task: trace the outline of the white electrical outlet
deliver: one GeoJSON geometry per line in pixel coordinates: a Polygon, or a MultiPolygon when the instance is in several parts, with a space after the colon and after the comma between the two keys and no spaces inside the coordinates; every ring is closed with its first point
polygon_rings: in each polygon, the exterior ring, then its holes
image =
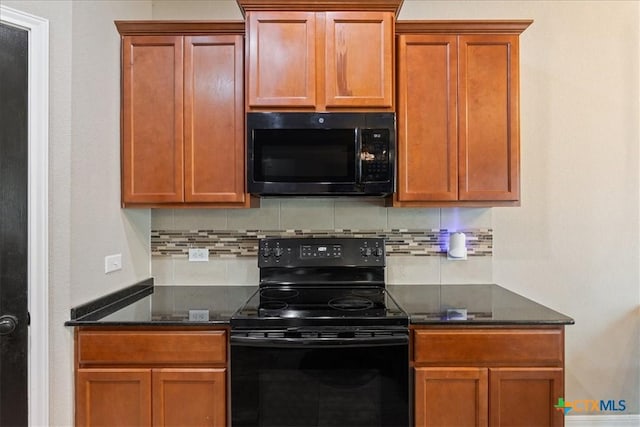
{"type": "Polygon", "coordinates": [[[120,254],[113,254],[115,255],[110,255],[105,257],[105,274],[122,269],[122,255],[120,254]]]}
{"type": "Polygon", "coordinates": [[[209,320],[209,310],[189,310],[189,321],[204,322],[208,322],[209,320]]]}
{"type": "Polygon", "coordinates": [[[189,253],[188,258],[190,262],[205,262],[209,261],[209,250],[206,248],[189,248],[189,253]]]}

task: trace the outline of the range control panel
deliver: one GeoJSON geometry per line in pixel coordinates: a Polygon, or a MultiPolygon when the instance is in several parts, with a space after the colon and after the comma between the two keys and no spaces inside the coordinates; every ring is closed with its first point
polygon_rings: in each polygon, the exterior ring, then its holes
{"type": "Polygon", "coordinates": [[[385,266],[385,244],[383,238],[266,238],[259,241],[258,267],[340,267],[377,266],[385,266]]]}
{"type": "Polygon", "coordinates": [[[314,244],[306,245],[302,244],[300,248],[300,255],[301,259],[308,259],[331,258],[342,258],[342,245],[336,244],[332,245],[314,244]]]}

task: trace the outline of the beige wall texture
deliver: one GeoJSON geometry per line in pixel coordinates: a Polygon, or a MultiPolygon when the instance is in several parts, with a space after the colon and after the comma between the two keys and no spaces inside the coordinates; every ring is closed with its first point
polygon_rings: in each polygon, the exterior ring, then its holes
{"type": "MultiPolygon", "coordinates": [[[[521,36],[522,207],[478,210],[475,218],[465,210],[409,210],[402,213],[361,202],[335,208],[339,202],[328,202],[333,214],[362,209],[377,218],[385,211],[387,222],[399,215],[408,223],[441,221],[456,215],[494,227],[494,254],[492,266],[482,276],[576,318],[576,325],[567,327],[566,373],[566,399],[626,399],[629,413],[640,413],[640,239],[639,112],[640,3],[633,1],[441,1],[405,0],[399,19],[535,19],[535,23],[521,36]]],[[[234,1],[2,1],[4,5],[50,19],[50,93],[50,233],[51,425],[71,425],[73,420],[72,331],[62,326],[73,306],[129,284],[149,274],[149,210],[120,210],[119,205],[119,121],[118,38],[113,19],[242,19],[234,1]],[[103,256],[122,252],[124,270],[108,275],[103,274],[103,256]]],[[[177,227],[188,221],[224,222],[224,227],[235,227],[234,221],[258,222],[253,213],[154,211],[153,222],[170,222],[177,227]]],[[[432,265],[397,266],[395,274],[410,283],[421,275],[435,281],[432,265]]],[[[280,220],[283,210],[297,209],[304,214],[310,205],[303,201],[273,201],[259,217],[276,208],[280,220]]],[[[226,265],[225,274],[245,268],[226,265]]],[[[170,266],[172,277],[183,267],[170,266]]]]}

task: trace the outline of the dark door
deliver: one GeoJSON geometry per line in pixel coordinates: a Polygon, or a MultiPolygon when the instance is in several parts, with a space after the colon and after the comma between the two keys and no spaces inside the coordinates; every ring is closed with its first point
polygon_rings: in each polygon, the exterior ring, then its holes
{"type": "Polygon", "coordinates": [[[28,284],[27,255],[27,238],[28,122],[27,86],[28,82],[28,31],[0,23],[0,426],[20,426],[27,425],[28,414],[27,387],[27,349],[28,329],[27,296],[28,284]]]}

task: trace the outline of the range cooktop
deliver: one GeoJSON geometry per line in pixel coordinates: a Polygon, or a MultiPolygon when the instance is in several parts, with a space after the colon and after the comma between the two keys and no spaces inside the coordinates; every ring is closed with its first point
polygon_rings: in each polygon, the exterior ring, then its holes
{"type": "Polygon", "coordinates": [[[303,287],[264,287],[257,290],[252,296],[231,318],[231,327],[263,328],[313,326],[360,326],[364,327],[383,326],[408,326],[408,316],[396,302],[386,289],[378,287],[351,287],[329,286],[316,287],[307,285],[303,287]]]}

